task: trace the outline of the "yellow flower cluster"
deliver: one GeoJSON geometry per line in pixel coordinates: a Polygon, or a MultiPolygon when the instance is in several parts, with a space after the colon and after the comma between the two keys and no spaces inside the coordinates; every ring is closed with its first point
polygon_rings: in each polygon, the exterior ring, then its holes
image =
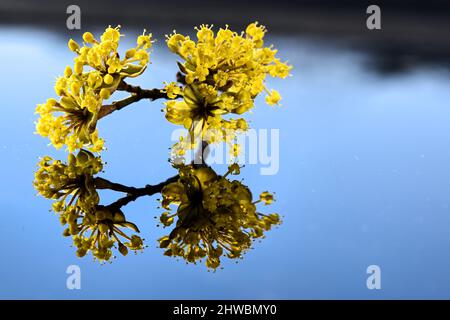
{"type": "Polygon", "coordinates": [[[77,248],[77,256],[84,257],[90,250],[93,256],[100,261],[109,261],[113,255],[112,248],[117,246],[118,252],[124,256],[128,254],[128,249],[136,251],[144,250],[143,241],[139,236],[134,234],[130,236],[125,233],[121,228],[127,228],[139,233],[139,230],[136,225],[126,220],[125,216],[120,209],[114,210],[105,206],[100,206],[95,207],[95,211],[89,213],[83,212],[77,208],[72,206],[67,208],[60,217],[62,225],[69,224],[69,227],[64,231],[64,235],[68,236],[72,235],[74,244],[77,248]]]}
{"type": "Polygon", "coordinates": [[[208,25],[203,25],[197,28],[197,41],[192,41],[190,37],[175,33],[167,37],[167,44],[170,50],[179,55],[185,61],[178,65],[185,79],[185,85],[181,88],[172,83],[166,85],[165,89],[170,99],[181,95],[183,100],[171,100],[166,103],[166,119],[177,125],[182,125],[189,130],[191,143],[190,147],[194,147],[193,138],[201,136],[201,140],[211,143],[224,141],[229,143],[240,131],[245,131],[248,127],[246,120],[242,119],[235,120],[222,118],[225,114],[233,114],[240,115],[254,108],[254,99],[263,91],[267,92],[266,102],[270,105],[278,104],[281,98],[278,92],[274,90],[269,91],[265,85],[266,76],[284,78],[288,76],[292,67],[276,57],[277,50],[270,46],[264,48],[264,37],[266,30],[264,26],[253,23],[246,28],[245,33],[239,34],[228,29],[221,29],[215,34],[208,25]]]}
{"type": "Polygon", "coordinates": [[[109,99],[110,95],[116,90],[122,79],[129,77],[135,77],[143,73],[149,61],[149,50],[152,46],[151,35],[142,34],[137,39],[137,46],[126,51],[125,56],[121,59],[118,52],[119,41],[121,36],[119,27],[115,28],[108,27],[102,35],[99,42],[89,31],[83,34],[84,43],[82,47],[72,39],[68,43],[69,48],[78,55],[75,57],[73,67],[67,66],[62,77],[56,78],[55,91],[60,100],[50,99],[45,103],[37,106],[36,111],[40,116],[36,124],[37,133],[50,139],[51,143],[58,149],[66,145],[69,152],[84,147],[94,152],[98,152],[102,150],[104,142],[98,135],[96,128],[99,112],[104,100],[109,99]]]}
{"type": "Polygon", "coordinates": [[[94,185],[93,176],[102,170],[103,165],[100,157],[96,157],[87,150],[81,149],[76,156],[73,154],[69,154],[67,164],[59,160],[54,160],[48,156],[42,158],[38,165],[38,169],[35,174],[34,186],[38,193],[46,198],[50,199],[57,200],[53,205],[54,212],[60,212],[68,205],[73,205],[78,207],[85,211],[91,211],[98,204],[99,198],[94,185]]]}
{"type": "Polygon", "coordinates": [[[239,181],[226,179],[229,174],[239,174],[239,168],[238,164],[232,164],[224,176],[217,175],[210,167],[203,166],[185,165],[179,166],[180,179],[164,187],[162,191],[162,207],[167,210],[161,215],[160,219],[164,226],[169,226],[176,221],[176,226],[168,235],[159,239],[160,248],[165,248],[165,255],[184,258],[187,262],[195,263],[199,260],[206,258],[206,264],[208,268],[216,269],[220,264],[220,258],[224,255],[232,259],[241,257],[242,253],[251,247],[253,240],[264,236],[264,232],[270,230],[272,226],[280,224],[279,214],[271,214],[267,215],[257,212],[256,203],[263,201],[267,204],[273,202],[273,197],[267,192],[262,193],[260,200],[254,202],[250,189],[239,181]],[[170,214],[170,208],[172,204],[177,206],[176,213],[170,214]]]}
{"type": "Polygon", "coordinates": [[[49,199],[55,200],[52,207],[55,212],[60,214],[60,220],[63,225],[68,225],[64,232],[64,236],[73,236],[73,240],[78,249],[76,254],[81,257],[91,250],[94,257],[102,261],[109,260],[112,255],[111,249],[117,240],[119,252],[126,256],[128,247],[133,250],[141,250],[143,246],[141,238],[135,235],[129,237],[118,227],[130,228],[135,231],[139,232],[136,226],[130,222],[126,221],[125,217],[120,210],[113,211],[107,207],[98,205],[99,201],[99,196],[96,190],[93,176],[102,170],[103,165],[100,157],[96,157],[88,151],[81,149],[77,155],[69,154],[67,164],[63,163],[59,160],[54,160],[48,156],[43,158],[38,165],[38,169],[35,174],[34,187],[41,195],[49,199]],[[123,244],[118,236],[130,241],[123,244]]]}

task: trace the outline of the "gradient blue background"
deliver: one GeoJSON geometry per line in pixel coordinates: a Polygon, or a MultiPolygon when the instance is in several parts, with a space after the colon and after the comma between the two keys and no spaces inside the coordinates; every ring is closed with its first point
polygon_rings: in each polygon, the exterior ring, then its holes
{"type": "MultiPolygon", "coordinates": [[[[186,265],[164,256],[155,241],[165,232],[156,227],[157,197],[140,199],[125,208],[128,218],[139,225],[149,247],[144,253],[116,259],[112,264],[100,265],[89,258],[77,259],[69,239],[61,236],[63,229],[55,215],[49,212],[50,201],[37,196],[31,185],[38,157],[47,154],[64,159],[65,153],[47,146],[48,141],[34,134],[35,105],[54,95],[53,86],[55,78],[74,57],[66,48],[67,37],[43,30],[1,27],[0,32],[1,89],[0,162],[1,181],[0,206],[0,298],[168,298],[172,299],[249,298],[288,299],[311,298],[450,298],[450,107],[449,73],[438,69],[416,69],[406,73],[387,76],[372,72],[367,63],[371,59],[359,53],[296,37],[279,37],[269,39],[279,48],[280,56],[294,64],[293,76],[283,81],[269,81],[270,87],[277,88],[283,96],[282,107],[273,109],[259,100],[255,112],[250,117],[254,128],[280,128],[280,172],[273,176],[259,176],[259,165],[247,165],[242,175],[255,193],[269,189],[277,192],[277,202],[270,208],[284,216],[283,226],[270,232],[238,265],[225,260],[225,269],[212,274],[203,266],[186,265]],[[366,267],[372,264],[380,265],[382,272],[382,290],[368,290],[366,286],[366,267]],[[66,289],[66,268],[72,264],[80,265],[82,273],[82,290],[66,289]]],[[[161,181],[174,173],[166,161],[173,126],[163,119],[160,102],[142,101],[101,121],[98,128],[109,149],[102,156],[107,161],[105,178],[125,184],[140,186],[161,181]]],[[[173,80],[176,69],[176,58],[164,47],[163,35],[159,33],[149,68],[136,83],[148,88],[161,86],[161,82],[173,80]]],[[[124,28],[123,48],[128,47],[139,32],[124,28]]],[[[114,194],[101,193],[106,204],[116,198],[114,194]]]]}

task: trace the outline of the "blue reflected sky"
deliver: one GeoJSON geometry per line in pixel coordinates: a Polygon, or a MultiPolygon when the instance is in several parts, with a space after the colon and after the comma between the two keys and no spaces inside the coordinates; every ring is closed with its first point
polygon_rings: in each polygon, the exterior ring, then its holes
{"type": "MultiPolygon", "coordinates": [[[[269,81],[270,87],[278,88],[283,96],[282,107],[273,109],[258,99],[258,106],[250,118],[254,128],[280,129],[280,169],[278,175],[261,177],[259,165],[247,165],[243,172],[244,181],[257,193],[269,189],[277,192],[277,201],[270,209],[284,215],[284,223],[246,255],[240,263],[225,261],[223,270],[211,274],[203,265],[193,266],[165,257],[155,242],[165,231],[156,228],[157,196],[136,201],[124,209],[130,220],[138,224],[149,247],[144,253],[116,259],[112,264],[100,265],[90,258],[78,259],[56,216],[49,211],[50,201],[37,196],[32,186],[33,173],[39,156],[66,157],[65,153],[47,146],[48,141],[34,134],[35,105],[53,96],[53,81],[72,60],[72,53],[66,49],[66,37],[41,30],[1,27],[0,32],[0,58],[3,75],[0,79],[2,112],[0,131],[1,208],[0,239],[2,253],[0,259],[0,298],[171,298],[175,299],[246,298],[288,299],[309,298],[450,298],[450,108],[450,76],[440,69],[420,69],[397,75],[383,76],[372,72],[367,66],[368,56],[299,38],[271,38],[282,56],[295,66],[292,77],[284,81],[269,81]],[[80,265],[82,272],[82,290],[66,290],[66,267],[72,264],[80,265]],[[366,267],[372,264],[380,265],[382,272],[382,290],[366,289],[366,267]]],[[[99,128],[109,149],[102,156],[107,163],[104,177],[128,185],[140,186],[161,181],[175,173],[166,161],[173,126],[163,119],[160,102],[142,101],[101,121],[99,128]]],[[[163,47],[164,42],[161,36],[153,51],[152,64],[143,76],[133,82],[147,88],[160,87],[162,82],[172,80],[176,71],[175,57],[163,47]]],[[[130,46],[136,32],[125,29],[124,47],[130,46]]],[[[116,194],[101,193],[106,204],[115,199],[116,194]]]]}

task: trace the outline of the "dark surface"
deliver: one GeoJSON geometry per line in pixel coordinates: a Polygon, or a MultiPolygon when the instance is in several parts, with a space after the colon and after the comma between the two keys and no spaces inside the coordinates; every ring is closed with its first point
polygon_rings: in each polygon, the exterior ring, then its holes
{"type": "MultiPolygon", "coordinates": [[[[422,65],[437,65],[450,66],[450,13],[448,1],[400,1],[376,2],[382,9],[382,30],[371,31],[366,28],[366,7],[374,2],[367,1],[291,1],[283,0],[268,2],[220,1],[147,1],[143,0],[123,1],[101,1],[79,0],[75,3],[81,7],[82,15],[82,31],[93,28],[119,24],[128,27],[149,27],[152,31],[160,29],[162,34],[169,33],[174,29],[186,29],[204,23],[211,23],[222,26],[228,24],[236,29],[243,28],[248,22],[256,20],[268,26],[271,33],[281,33],[291,36],[300,36],[313,38],[372,53],[376,58],[372,65],[381,72],[396,72],[422,65]]],[[[56,31],[65,32],[66,7],[74,2],[65,0],[61,1],[2,0],[0,4],[0,23],[4,25],[29,25],[50,28],[56,31]]]]}

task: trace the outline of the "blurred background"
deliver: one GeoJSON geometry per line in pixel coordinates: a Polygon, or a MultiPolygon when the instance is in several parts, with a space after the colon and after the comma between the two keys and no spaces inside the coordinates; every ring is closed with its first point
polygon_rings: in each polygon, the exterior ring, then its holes
{"type": "MultiPolygon", "coordinates": [[[[0,61],[3,75],[0,82],[3,115],[0,122],[1,223],[0,298],[63,299],[95,298],[168,299],[315,299],[379,299],[386,298],[449,299],[450,295],[450,112],[450,9],[447,1],[392,1],[388,3],[361,1],[273,1],[268,3],[235,1],[62,1],[0,0],[0,61]],[[266,210],[280,212],[285,222],[251,250],[239,264],[226,261],[223,269],[211,274],[203,265],[193,266],[165,257],[156,246],[156,239],[167,232],[156,227],[157,196],[136,201],[124,209],[130,220],[138,224],[149,247],[144,253],[116,259],[113,263],[101,266],[89,257],[78,259],[56,216],[48,211],[52,203],[37,196],[32,186],[33,175],[39,156],[48,155],[63,159],[67,154],[47,146],[48,141],[34,134],[35,106],[53,95],[54,80],[74,58],[67,48],[68,38],[80,39],[83,32],[91,31],[98,35],[108,25],[121,25],[125,37],[121,42],[122,49],[130,48],[144,27],[157,39],[147,72],[132,82],[146,88],[161,87],[162,82],[174,80],[177,58],[165,48],[164,36],[174,30],[194,35],[194,26],[207,23],[239,30],[256,20],[268,28],[267,43],[279,48],[279,56],[293,65],[293,76],[283,80],[269,79],[269,87],[279,90],[283,97],[281,108],[269,108],[258,98],[256,111],[248,117],[255,129],[280,129],[280,171],[274,176],[260,176],[261,165],[247,165],[243,173],[244,180],[256,194],[267,189],[276,192],[277,202],[266,210]],[[82,290],[67,290],[65,269],[72,264],[80,265],[82,273],[82,290]],[[366,9],[371,3],[381,6],[381,30],[368,30],[366,9]],[[380,265],[382,290],[368,290],[366,268],[371,264],[380,265]],[[68,30],[66,9],[71,3],[81,7],[81,30],[68,30]]],[[[128,185],[140,186],[164,180],[175,173],[166,162],[173,126],[163,119],[161,102],[142,101],[102,120],[99,129],[108,149],[102,156],[107,163],[104,177],[128,185]]],[[[101,199],[107,203],[117,198],[117,194],[104,192],[101,199]]]]}

